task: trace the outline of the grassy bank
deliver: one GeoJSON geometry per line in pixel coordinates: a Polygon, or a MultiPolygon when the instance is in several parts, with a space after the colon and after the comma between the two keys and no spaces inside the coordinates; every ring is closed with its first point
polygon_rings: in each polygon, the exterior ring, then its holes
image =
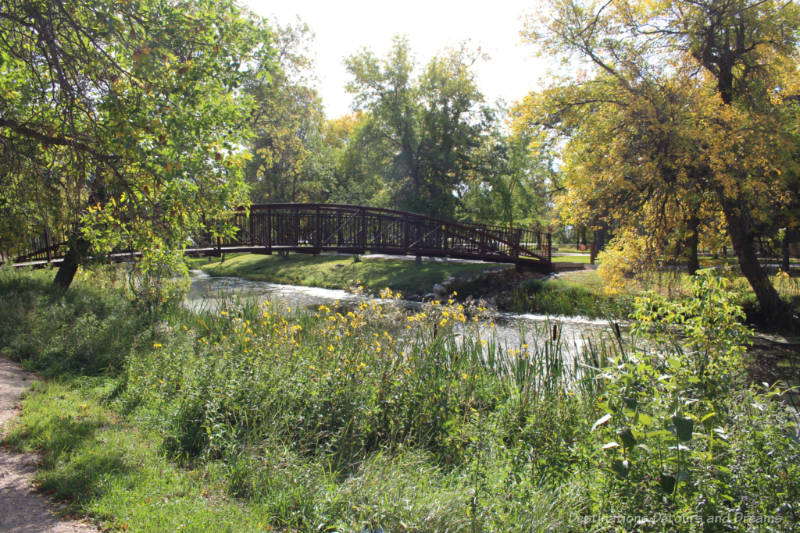
{"type": "Polygon", "coordinates": [[[626,318],[633,310],[636,293],[626,293],[615,295],[608,295],[604,289],[602,280],[595,271],[578,271],[567,273],[547,280],[535,279],[525,280],[508,293],[507,299],[503,306],[510,311],[519,312],[530,312],[554,315],[578,315],[599,318],[626,318]]]}
{"type": "Polygon", "coordinates": [[[250,280],[329,288],[350,289],[360,285],[374,295],[386,286],[405,295],[423,295],[431,292],[434,286],[452,277],[458,280],[450,285],[462,299],[469,296],[491,300],[502,309],[517,312],[531,312],[555,315],[578,315],[594,317],[625,317],[632,309],[632,297],[611,298],[603,293],[601,281],[594,272],[579,272],[563,278],[544,280],[515,272],[513,266],[479,263],[425,261],[420,266],[409,260],[362,257],[357,263],[351,256],[313,255],[294,254],[286,257],[240,254],[227,257],[224,262],[217,258],[196,258],[190,260],[190,267],[201,269],[213,276],[235,276],[250,280]]]}
{"type": "Polygon", "coordinates": [[[190,266],[200,268],[214,276],[235,276],[250,280],[318,287],[348,289],[361,285],[368,291],[375,294],[387,287],[405,294],[421,295],[431,292],[434,285],[452,277],[512,267],[504,265],[480,263],[425,261],[418,266],[413,260],[376,258],[363,255],[357,263],[352,256],[334,255],[313,255],[293,254],[285,258],[274,255],[239,254],[227,257],[224,262],[216,258],[210,261],[204,258],[190,260],[190,266]]]}
{"type": "Polygon", "coordinates": [[[221,314],[194,314],[178,308],[148,322],[127,296],[114,271],[84,272],[65,296],[53,291],[46,272],[20,273],[0,271],[0,351],[51,378],[26,399],[22,420],[6,443],[45,453],[40,478],[44,489],[68,500],[72,511],[91,514],[112,530],[160,531],[185,528],[192,531],[441,531],[618,530],[627,528],[628,515],[645,521],[628,529],[664,531],[663,516],[670,531],[721,530],[746,531],[755,519],[781,530],[800,519],[794,506],[800,497],[797,429],[778,389],[755,391],[742,382],[740,358],[746,334],[736,322],[739,315],[711,279],[697,289],[703,298],[691,309],[666,302],[641,302],[637,337],[648,337],[650,345],[670,346],[674,321],[690,324],[688,349],[654,355],[618,340],[611,331],[606,343],[588,345],[572,364],[564,362],[561,341],[546,335],[515,347],[498,346],[481,322],[480,311],[453,303],[430,304],[411,315],[392,305],[367,302],[348,312],[325,308],[290,313],[267,306],[232,304],[221,314]],[[452,328],[467,328],[462,342],[456,343],[452,328]]]}
{"type": "MultiPolygon", "coordinates": [[[[669,299],[686,300],[692,298],[694,277],[683,271],[669,270],[644,272],[611,290],[596,270],[563,272],[553,279],[523,279],[513,286],[506,287],[500,307],[517,312],[535,312],[555,315],[559,314],[598,317],[626,318],[633,310],[636,298],[654,293],[669,299]]],[[[791,334],[797,334],[800,323],[788,320],[784,323],[767,322],[761,317],[756,298],[747,280],[736,269],[717,269],[714,274],[726,279],[731,302],[744,308],[749,323],[754,324],[763,329],[776,329],[791,334]]],[[[800,317],[800,278],[779,273],[769,277],[780,296],[795,309],[796,316],[800,317]]]]}
{"type": "Polygon", "coordinates": [[[158,432],[126,421],[112,406],[111,398],[119,380],[107,376],[89,377],[73,375],[56,381],[36,382],[26,400],[19,425],[5,443],[15,448],[44,453],[37,478],[40,490],[63,502],[68,513],[90,516],[108,530],[160,532],[167,531],[265,531],[264,522],[256,506],[244,506],[227,496],[225,480],[206,471],[184,468],[166,458],[159,445],[162,439],[158,432]]]}
{"type": "MultiPolygon", "coordinates": [[[[227,257],[224,262],[217,258],[196,258],[190,260],[190,265],[215,276],[236,276],[251,280],[331,288],[350,289],[360,285],[374,295],[387,286],[408,296],[418,296],[430,293],[435,285],[451,278],[456,278],[449,289],[457,291],[461,299],[469,296],[491,300],[501,309],[516,312],[529,312],[552,315],[578,315],[599,318],[625,318],[632,312],[635,298],[651,290],[668,298],[691,298],[693,277],[682,271],[646,272],[610,293],[596,271],[576,271],[562,274],[555,278],[544,279],[540,277],[516,273],[512,266],[477,263],[424,261],[420,266],[409,260],[362,257],[357,263],[352,256],[294,254],[286,257],[240,254],[227,257]]],[[[757,302],[747,281],[734,270],[722,270],[717,273],[728,280],[733,302],[743,307],[752,321],[758,322],[757,302]]],[[[797,279],[778,275],[772,277],[772,282],[782,296],[800,309],[800,285],[797,279]]],[[[588,255],[576,259],[588,261],[588,255]]],[[[565,255],[565,260],[574,258],[565,255]]]]}

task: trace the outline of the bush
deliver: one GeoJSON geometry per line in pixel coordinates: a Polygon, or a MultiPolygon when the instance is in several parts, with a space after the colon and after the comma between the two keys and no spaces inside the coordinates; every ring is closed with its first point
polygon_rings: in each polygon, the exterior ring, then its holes
{"type": "Polygon", "coordinates": [[[782,394],[778,387],[765,394],[744,387],[741,360],[750,333],[740,322],[744,315],[740,307],[730,304],[724,281],[702,271],[694,280],[694,298],[673,303],[655,297],[639,298],[634,331],[661,350],[634,351],[619,359],[603,373],[605,393],[597,405],[600,411],[591,428],[596,448],[593,456],[599,480],[589,492],[603,514],[646,517],[638,526],[648,530],[660,528],[653,517],[690,515],[694,520],[670,523],[670,529],[692,531],[695,525],[721,524],[705,529],[718,530],[747,526],[734,523],[737,516],[756,517],[781,526],[796,522],[796,511],[791,504],[800,488],[800,469],[794,466],[783,469],[784,461],[795,461],[800,452],[794,424],[785,408],[774,400],[782,394]],[[769,474],[775,493],[767,489],[762,477],[769,474]],[[671,352],[662,348],[672,344],[671,352]]]}
{"type": "Polygon", "coordinates": [[[655,259],[660,256],[648,236],[640,234],[632,229],[625,229],[622,233],[614,237],[603,250],[599,252],[597,259],[600,263],[597,272],[604,281],[606,290],[611,295],[618,294],[630,281],[655,267],[655,259]]]}

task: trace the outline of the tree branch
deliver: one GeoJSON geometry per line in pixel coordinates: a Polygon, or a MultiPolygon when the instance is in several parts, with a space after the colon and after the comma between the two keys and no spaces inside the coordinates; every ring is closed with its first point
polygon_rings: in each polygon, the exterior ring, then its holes
{"type": "Polygon", "coordinates": [[[14,121],[0,117],[0,127],[5,127],[18,134],[36,141],[40,144],[46,146],[66,146],[81,151],[90,155],[99,162],[110,163],[120,160],[118,156],[109,154],[102,153],[83,142],[69,138],[44,134],[14,121]]]}

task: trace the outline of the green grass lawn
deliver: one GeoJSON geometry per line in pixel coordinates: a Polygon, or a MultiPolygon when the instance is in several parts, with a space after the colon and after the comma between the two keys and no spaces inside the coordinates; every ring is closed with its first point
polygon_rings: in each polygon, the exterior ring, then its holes
{"type": "Polygon", "coordinates": [[[161,439],[157,431],[148,430],[124,420],[108,406],[108,399],[117,386],[116,380],[108,376],[88,378],[73,376],[62,380],[35,382],[23,405],[23,413],[5,443],[13,447],[30,451],[45,451],[36,479],[41,490],[64,502],[68,513],[89,514],[106,530],[161,533],[167,531],[253,532],[266,530],[263,510],[256,504],[243,505],[227,496],[225,479],[215,474],[212,466],[202,470],[185,469],[167,460],[159,444],[161,439]]]}
{"type": "Polygon", "coordinates": [[[513,267],[509,265],[482,263],[424,261],[418,266],[414,260],[374,258],[363,255],[358,263],[353,260],[353,256],[339,255],[314,255],[292,254],[285,258],[274,255],[241,254],[227,257],[224,263],[217,259],[210,263],[204,258],[190,260],[191,268],[200,268],[212,276],[235,276],[250,280],[329,288],[348,289],[360,285],[370,292],[375,293],[386,287],[408,294],[423,294],[431,291],[434,285],[454,276],[513,267]]]}
{"type": "Polygon", "coordinates": [[[571,263],[590,264],[590,257],[587,253],[582,255],[574,255],[556,256],[552,256],[551,260],[554,263],[571,263]]]}
{"type": "Polygon", "coordinates": [[[589,250],[588,245],[586,250],[581,250],[573,246],[568,244],[558,245],[554,244],[554,253],[576,253],[589,254],[589,250]]]}

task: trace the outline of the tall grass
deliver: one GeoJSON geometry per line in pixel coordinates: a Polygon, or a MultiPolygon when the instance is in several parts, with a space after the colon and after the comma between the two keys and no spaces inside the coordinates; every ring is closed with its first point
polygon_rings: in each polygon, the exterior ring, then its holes
{"type": "MultiPolygon", "coordinates": [[[[572,276],[580,281],[575,281],[568,278],[549,280],[529,279],[512,291],[506,306],[510,310],[517,312],[532,312],[551,315],[582,316],[597,318],[614,317],[623,318],[633,309],[633,298],[628,295],[617,295],[612,297],[604,293],[602,287],[587,280],[587,276],[572,276]]],[[[586,273],[596,277],[594,272],[586,273]]]]}
{"type": "MultiPolygon", "coordinates": [[[[284,304],[229,299],[217,310],[172,309],[151,322],[142,318],[109,270],[82,276],[67,296],[52,293],[44,273],[0,274],[2,320],[1,350],[36,368],[72,376],[104,372],[103,403],[147,435],[159,435],[153,444],[167,459],[222,485],[225,495],[259,514],[269,527],[306,531],[508,531],[592,529],[594,522],[584,520],[600,512],[682,513],[697,499],[672,497],[644,478],[631,491],[606,462],[606,421],[598,425],[613,398],[620,398],[620,417],[653,412],[640,389],[670,368],[663,353],[650,355],[626,342],[613,328],[603,340],[586,339],[576,351],[548,324],[522,334],[519,346],[508,346],[493,335],[482,309],[447,300],[408,311],[392,301],[391,291],[350,309],[322,305],[310,310],[288,310],[284,304]],[[634,396],[642,398],[629,414],[625,402],[634,396]]],[[[776,409],[763,420],[748,416],[738,422],[781,446],[776,456],[760,455],[745,462],[736,484],[721,488],[719,472],[701,469],[704,451],[699,443],[696,470],[706,476],[691,489],[704,495],[723,493],[732,499],[746,497],[764,507],[787,501],[787,496],[773,497],[755,479],[761,469],[789,463],[798,448],[769,426],[783,419],[776,409]]],[[[795,468],[779,484],[791,495],[798,491],[800,475],[795,468]]],[[[720,409],[717,424],[727,432],[733,419],[720,409]]],[[[737,434],[737,451],[748,448],[747,435],[737,434]]],[[[733,456],[720,455],[716,462],[729,469],[733,456]]],[[[662,448],[655,446],[638,457],[656,457],[662,448]]],[[[730,394],[741,402],[741,390],[730,394]]]]}

